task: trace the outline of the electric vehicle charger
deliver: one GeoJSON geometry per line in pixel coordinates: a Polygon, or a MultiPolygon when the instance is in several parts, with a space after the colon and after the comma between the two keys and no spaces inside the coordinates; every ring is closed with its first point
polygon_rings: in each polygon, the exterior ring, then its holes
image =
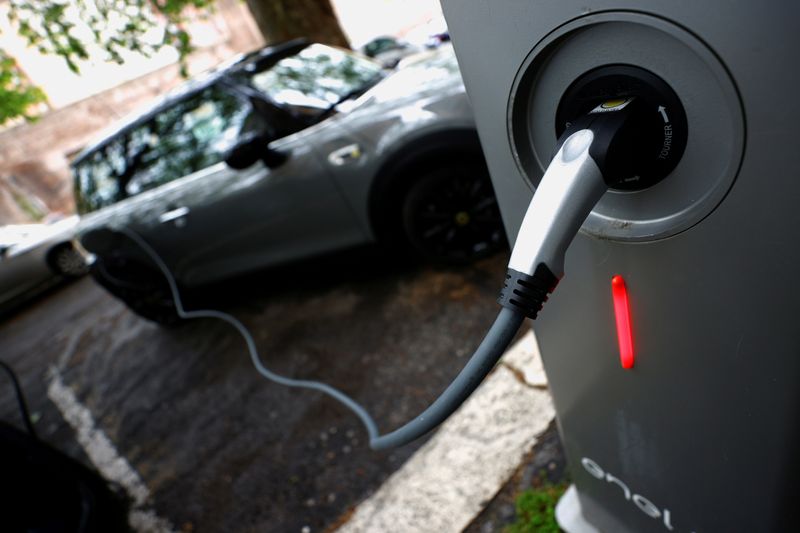
{"type": "Polygon", "coordinates": [[[428,408],[407,424],[389,433],[381,435],[376,423],[363,406],[341,391],[323,382],[291,378],[277,374],[263,364],[252,335],[240,321],[231,315],[217,310],[185,310],[175,278],[159,255],[142,237],[127,227],[118,230],[131,239],[151,258],[167,279],[178,316],[184,319],[215,318],[232,325],[244,339],[253,365],[263,377],[277,384],[322,392],[345,406],[360,419],[368,434],[370,447],[379,450],[406,444],[424,435],[444,421],[466,400],[493,368],[512,340],[526,317],[534,320],[564,273],[564,258],[567,248],[594,206],[608,188],[643,173],[657,160],[658,134],[646,127],[647,112],[635,97],[601,102],[587,114],[574,121],[560,137],[558,148],[530,204],[511,255],[506,281],[498,301],[503,307],[482,341],[463,369],[446,389],[428,408]]]}

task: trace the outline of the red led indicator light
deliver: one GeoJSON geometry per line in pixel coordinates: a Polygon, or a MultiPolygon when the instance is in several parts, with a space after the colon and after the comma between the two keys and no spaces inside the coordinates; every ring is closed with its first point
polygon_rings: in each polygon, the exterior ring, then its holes
{"type": "Polygon", "coordinates": [[[632,368],[634,364],[634,355],[632,331],[627,289],[624,279],[618,275],[612,276],[612,293],[614,306],[616,325],[620,354],[621,366],[626,369],[632,368]]]}

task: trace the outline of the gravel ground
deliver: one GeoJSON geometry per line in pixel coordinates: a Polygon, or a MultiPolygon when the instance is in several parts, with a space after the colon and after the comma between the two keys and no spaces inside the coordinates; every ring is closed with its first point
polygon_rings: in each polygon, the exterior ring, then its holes
{"type": "MultiPolygon", "coordinates": [[[[51,369],[56,369],[81,403],[88,407],[97,423],[141,477],[150,492],[153,510],[182,531],[314,532],[324,530],[341,519],[411,455],[420,443],[381,453],[368,450],[365,433],[355,417],[321,394],[283,388],[264,381],[251,367],[241,339],[224,322],[196,320],[174,329],[163,329],[133,315],[87,278],[42,296],[0,325],[0,355],[18,370],[43,438],[72,456],[87,460],[70,429],[46,397],[51,369]]],[[[290,376],[319,379],[332,383],[367,406],[384,431],[399,426],[427,405],[457,373],[498,311],[494,301],[503,278],[507,256],[503,253],[469,267],[451,268],[400,264],[380,257],[376,250],[360,250],[292,267],[271,271],[211,289],[201,298],[240,317],[253,331],[262,357],[272,369],[290,376]]],[[[15,422],[19,420],[10,387],[0,386],[0,419],[15,422]]]]}

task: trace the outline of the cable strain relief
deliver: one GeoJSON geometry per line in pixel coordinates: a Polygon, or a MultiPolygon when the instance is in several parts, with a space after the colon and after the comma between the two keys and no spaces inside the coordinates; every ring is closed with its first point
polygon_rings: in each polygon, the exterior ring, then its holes
{"type": "Polygon", "coordinates": [[[498,301],[502,306],[521,313],[531,319],[535,319],[542,306],[548,299],[548,294],[553,292],[559,280],[544,263],[539,263],[533,275],[520,272],[510,268],[508,269],[503,289],[501,291],[498,301]]]}

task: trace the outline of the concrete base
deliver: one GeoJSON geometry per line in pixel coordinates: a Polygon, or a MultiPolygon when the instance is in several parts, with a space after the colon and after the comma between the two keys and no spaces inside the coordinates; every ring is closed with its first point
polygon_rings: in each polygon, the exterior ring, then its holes
{"type": "Polygon", "coordinates": [[[588,522],[583,515],[575,486],[571,485],[557,503],[555,510],[556,519],[560,527],[567,533],[601,533],[599,530],[588,522]]]}

